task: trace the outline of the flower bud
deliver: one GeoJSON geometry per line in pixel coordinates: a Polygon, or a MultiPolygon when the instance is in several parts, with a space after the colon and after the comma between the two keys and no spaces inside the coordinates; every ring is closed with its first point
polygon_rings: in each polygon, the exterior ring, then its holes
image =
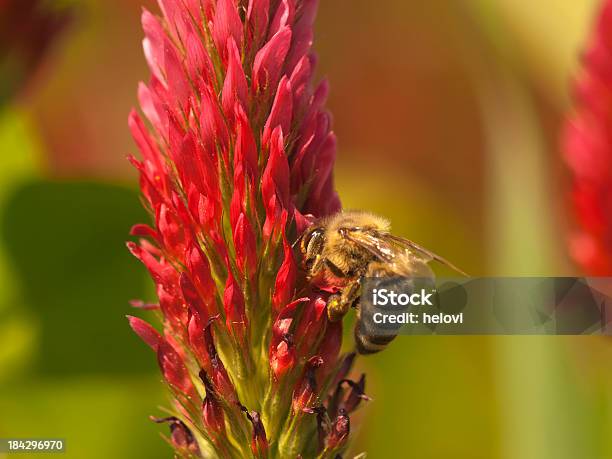
{"type": "Polygon", "coordinates": [[[267,457],[268,447],[268,443],[264,426],[259,413],[255,411],[248,411],[245,407],[241,407],[250,422],[251,422],[253,429],[251,445],[251,449],[256,458],[260,458],[267,457]]]}
{"type": "Polygon", "coordinates": [[[217,434],[223,434],[225,431],[224,412],[214,388],[208,376],[204,370],[201,370],[199,375],[205,387],[206,395],[203,403],[202,410],[203,420],[210,432],[217,434]]]}
{"type": "Polygon", "coordinates": [[[208,356],[210,363],[210,376],[213,385],[220,394],[229,402],[235,402],[237,399],[235,389],[221,360],[216,349],[212,333],[212,323],[219,317],[217,316],[210,319],[204,330],[204,342],[207,349],[208,356]]]}
{"type": "Polygon", "coordinates": [[[160,418],[150,417],[151,420],[156,423],[168,423],[170,428],[171,434],[170,441],[177,450],[190,455],[200,456],[200,451],[196,440],[190,429],[180,420],[173,416],[172,417],[160,418]]]}
{"type": "Polygon", "coordinates": [[[329,434],[331,429],[331,425],[327,410],[324,405],[320,405],[313,408],[304,408],[303,411],[310,414],[316,414],[317,429],[318,441],[318,451],[322,451],[325,447],[326,440],[329,434]]]}
{"type": "Polygon", "coordinates": [[[364,393],[365,383],[365,374],[362,375],[358,383],[348,379],[345,379],[338,382],[334,391],[328,399],[328,409],[331,416],[335,416],[337,413],[339,408],[343,408],[348,413],[355,411],[361,402],[372,400],[364,393]]]}
{"type": "Polygon", "coordinates": [[[351,380],[344,380],[344,382],[350,386],[350,391],[344,403],[343,402],[343,407],[346,411],[348,413],[354,412],[362,401],[370,401],[371,399],[364,393],[365,385],[365,374],[362,374],[358,382],[356,383],[351,380]]]}
{"type": "Polygon", "coordinates": [[[330,433],[327,439],[326,445],[328,450],[336,450],[345,446],[350,430],[350,420],[348,415],[344,409],[340,409],[338,415],[332,424],[330,433]]]}
{"type": "Polygon", "coordinates": [[[279,343],[271,349],[270,360],[270,366],[274,376],[275,381],[279,380],[294,366],[296,358],[295,352],[295,348],[292,335],[288,333],[284,335],[279,343]]]}
{"type": "Polygon", "coordinates": [[[292,404],[294,413],[298,413],[311,406],[312,406],[318,397],[317,388],[317,381],[315,375],[316,370],[323,364],[323,359],[319,356],[314,356],[307,361],[304,368],[303,374],[300,380],[297,384],[293,394],[293,400],[292,404]]]}

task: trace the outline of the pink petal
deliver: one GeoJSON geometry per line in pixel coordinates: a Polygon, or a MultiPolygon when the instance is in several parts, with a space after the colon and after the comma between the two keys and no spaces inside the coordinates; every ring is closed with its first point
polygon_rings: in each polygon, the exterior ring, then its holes
{"type": "Polygon", "coordinates": [[[291,42],[292,33],[290,28],[285,26],[275,34],[257,54],[254,61],[253,72],[253,89],[258,92],[265,91],[270,88],[275,88],[281,75],[281,71],[283,67],[291,42]]]}
{"type": "Polygon", "coordinates": [[[286,26],[292,26],[295,14],[295,0],[282,0],[278,6],[274,17],[269,26],[268,39],[270,39],[281,29],[286,26]]]}
{"type": "Polygon", "coordinates": [[[153,328],[150,324],[143,320],[137,317],[131,316],[127,316],[128,321],[130,326],[135,333],[150,347],[156,352],[159,342],[162,338],[158,331],[153,328]]]}
{"type": "Polygon", "coordinates": [[[253,45],[257,46],[263,37],[268,26],[270,2],[270,0],[249,0],[249,3],[247,13],[247,21],[250,27],[254,42],[253,45]]]}
{"type": "Polygon", "coordinates": [[[233,231],[233,237],[236,254],[236,261],[241,272],[244,276],[249,278],[256,273],[257,261],[257,250],[254,231],[248,219],[244,213],[240,213],[233,231]]]}
{"type": "Polygon", "coordinates": [[[226,44],[231,36],[239,48],[242,48],[243,27],[242,22],[238,13],[234,0],[218,0],[217,3],[215,17],[213,23],[213,38],[218,51],[224,61],[227,59],[226,44]]]}
{"type": "Polygon", "coordinates": [[[224,112],[228,118],[233,118],[235,111],[235,106],[238,102],[245,111],[247,109],[248,86],[246,78],[240,59],[239,51],[234,40],[230,37],[227,43],[228,67],[224,84],[222,98],[222,104],[224,112]]]}
{"type": "Polygon", "coordinates": [[[269,143],[271,134],[273,130],[280,126],[283,133],[289,133],[291,125],[293,112],[293,95],[291,83],[287,76],[283,76],[279,84],[278,89],[272,107],[270,115],[265,125],[262,138],[262,142],[264,145],[269,143]]]}
{"type": "Polygon", "coordinates": [[[280,311],[290,300],[294,296],[297,267],[294,258],[292,249],[287,240],[284,228],[282,232],[284,258],[276,278],[274,290],[272,298],[273,311],[280,311]]]}

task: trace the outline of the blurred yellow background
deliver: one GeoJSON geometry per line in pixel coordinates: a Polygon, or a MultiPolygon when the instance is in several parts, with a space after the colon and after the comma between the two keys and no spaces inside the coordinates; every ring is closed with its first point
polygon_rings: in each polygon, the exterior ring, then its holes
{"type": "MultiPolygon", "coordinates": [[[[558,147],[559,132],[570,105],[570,81],[599,2],[592,0],[465,0],[405,1],[337,0],[321,2],[316,41],[320,75],[329,78],[332,88],[329,105],[340,144],[336,182],[345,207],[368,209],[390,217],[396,231],[440,253],[474,275],[572,275],[578,272],[567,257],[566,236],[572,225],[567,202],[568,181],[558,147]]],[[[172,454],[157,434],[161,429],[146,419],[166,402],[153,355],[133,336],[124,318],[131,298],[151,299],[150,286],[141,267],[123,247],[131,224],[146,219],[138,200],[135,176],[124,156],[134,151],[125,120],[136,100],[136,84],[149,75],[141,51],[140,6],[155,8],[151,0],[74,0],[74,19],[29,83],[0,112],[0,436],[66,437],[68,458],[163,458],[172,454]]],[[[368,373],[368,393],[375,399],[359,413],[363,420],[353,452],[368,451],[368,458],[606,459],[612,455],[612,342],[598,337],[431,337],[400,337],[385,352],[358,363],[368,373]]]]}

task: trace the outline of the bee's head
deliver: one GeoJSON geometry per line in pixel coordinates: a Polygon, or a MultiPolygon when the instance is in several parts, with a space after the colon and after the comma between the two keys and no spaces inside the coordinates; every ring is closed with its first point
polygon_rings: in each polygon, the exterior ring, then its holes
{"type": "Polygon", "coordinates": [[[299,240],[299,245],[305,266],[308,270],[321,254],[323,250],[325,242],[325,232],[323,228],[313,225],[303,233],[299,240]]]}

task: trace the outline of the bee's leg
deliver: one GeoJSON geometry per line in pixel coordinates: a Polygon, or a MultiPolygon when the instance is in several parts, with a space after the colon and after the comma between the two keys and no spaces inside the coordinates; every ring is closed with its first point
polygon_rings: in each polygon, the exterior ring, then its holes
{"type": "Polygon", "coordinates": [[[317,255],[312,263],[312,264],[308,269],[310,277],[314,277],[320,273],[325,267],[325,260],[321,255],[317,255]]]}
{"type": "Polygon", "coordinates": [[[344,272],[332,262],[328,259],[325,259],[323,262],[324,264],[331,273],[335,276],[339,278],[344,278],[348,275],[344,272]]]}
{"type": "Polygon", "coordinates": [[[361,283],[359,278],[349,282],[342,292],[330,296],[327,303],[327,307],[328,317],[330,321],[335,322],[341,320],[353,304],[358,300],[360,292],[361,283]]]}

